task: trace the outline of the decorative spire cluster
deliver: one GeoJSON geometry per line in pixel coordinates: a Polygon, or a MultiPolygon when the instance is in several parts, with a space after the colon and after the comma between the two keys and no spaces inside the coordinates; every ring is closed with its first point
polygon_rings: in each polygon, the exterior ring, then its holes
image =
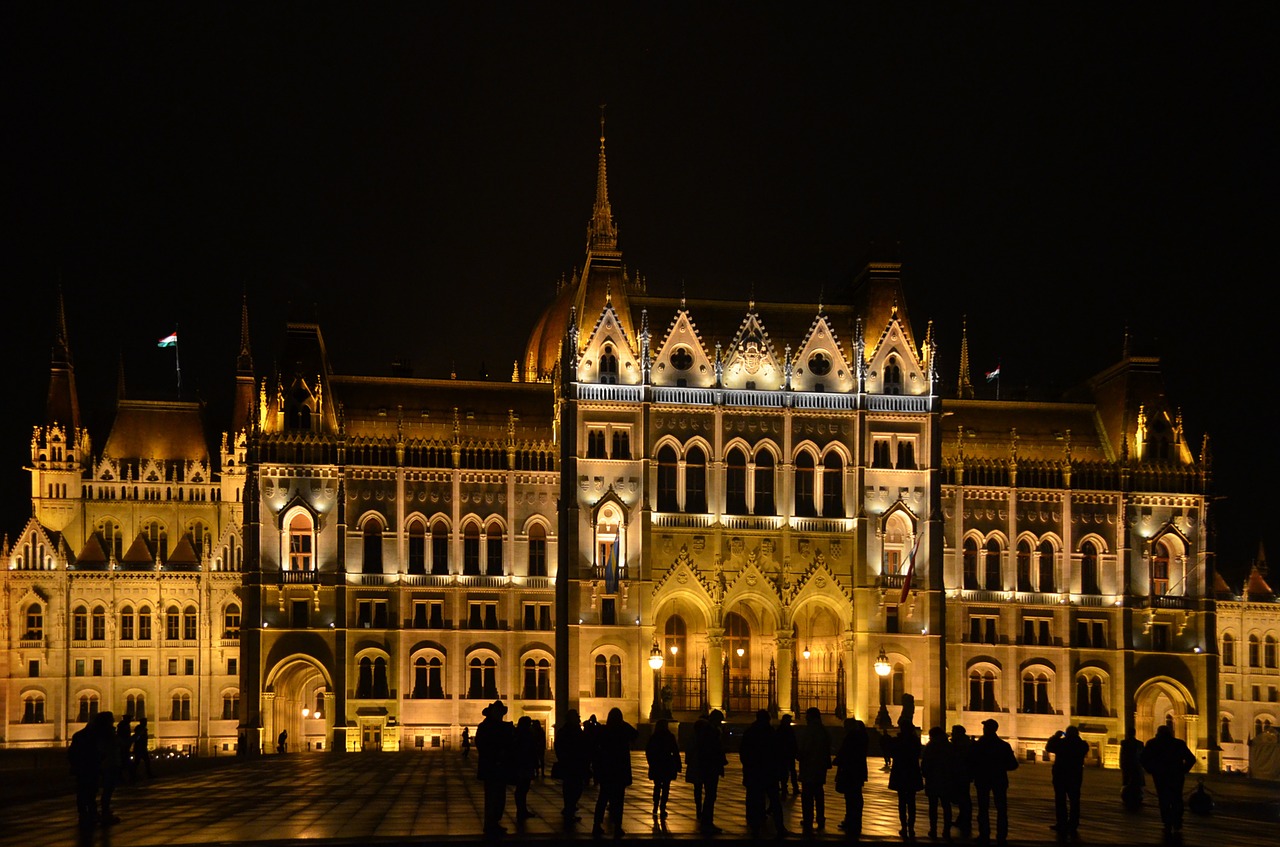
{"type": "Polygon", "coordinates": [[[613,219],[608,196],[606,156],[605,150],[604,105],[601,106],[599,148],[596,195],[592,218],[588,228],[588,250],[616,251],[617,247],[617,229],[613,219]]]}

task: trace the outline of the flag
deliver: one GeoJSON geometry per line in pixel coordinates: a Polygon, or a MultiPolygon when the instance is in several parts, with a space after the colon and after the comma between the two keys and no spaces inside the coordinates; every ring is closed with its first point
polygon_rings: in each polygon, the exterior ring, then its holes
{"type": "Polygon", "coordinates": [[[923,534],[922,530],[917,533],[915,541],[909,554],[907,566],[903,583],[902,592],[899,600],[899,604],[905,603],[910,592],[914,570],[914,562],[923,534]]]}
{"type": "Polygon", "coordinates": [[[178,340],[177,332],[176,331],[158,341],[158,347],[163,348],[176,347],[178,340]]]}
{"type": "Polygon", "coordinates": [[[989,382],[996,380],[1000,377],[1000,368],[998,365],[997,368],[992,371],[986,373],[986,380],[989,382]]]}

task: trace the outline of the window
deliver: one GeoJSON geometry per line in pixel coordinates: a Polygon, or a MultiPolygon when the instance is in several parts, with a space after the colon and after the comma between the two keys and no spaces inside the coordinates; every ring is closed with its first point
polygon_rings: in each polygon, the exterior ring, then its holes
{"type": "Polygon", "coordinates": [[[991,614],[981,615],[977,614],[969,616],[970,625],[969,641],[975,643],[998,644],[997,627],[998,616],[991,614]]]}
{"type": "Polygon", "coordinates": [[[901,395],[903,388],[901,367],[895,357],[890,357],[886,362],[883,369],[883,376],[884,394],[893,395],[901,395]]]}
{"type": "Polygon", "coordinates": [[[618,380],[618,360],[611,346],[605,345],[602,350],[599,362],[599,380],[601,384],[617,384],[618,380]]]}
{"type": "Polygon", "coordinates": [[[1229,682],[1224,685],[1224,700],[1235,700],[1235,692],[1234,683],[1229,682]]]}
{"type": "Polygon", "coordinates": [[[524,630],[551,630],[551,603],[524,603],[524,630]]]}
{"type": "Polygon", "coordinates": [[[1250,635],[1248,643],[1248,664],[1250,668],[1258,668],[1261,666],[1260,659],[1260,643],[1257,635],[1250,635]]]}
{"type": "Polygon", "coordinates": [[[369,628],[386,629],[388,625],[388,604],[386,600],[361,599],[357,601],[357,628],[369,628]]]}
{"type": "Polygon", "coordinates": [[[84,659],[75,659],[75,676],[82,677],[86,675],[86,663],[84,659]]]}
{"type": "Polygon", "coordinates": [[[225,608],[224,615],[224,620],[223,639],[230,640],[238,641],[240,636],[241,616],[241,611],[238,604],[232,603],[225,608]]]}
{"type": "Polygon", "coordinates": [[[195,606],[189,606],[184,610],[183,617],[183,640],[193,641],[197,639],[197,612],[195,606]]]}
{"type": "Polygon", "coordinates": [[[387,660],[382,657],[377,657],[373,663],[373,697],[380,699],[387,699],[389,696],[389,684],[387,670],[387,660]]]}
{"type": "Polygon", "coordinates": [[[1023,643],[1029,645],[1052,646],[1051,627],[1051,618],[1032,618],[1028,617],[1023,620],[1023,643]]]}
{"type": "Polygon", "coordinates": [[[771,516],[776,514],[776,507],[774,493],[775,464],[773,454],[766,450],[761,450],[756,456],[754,476],[754,505],[753,514],[761,516],[771,516]]]}
{"type": "Polygon", "coordinates": [[[227,658],[226,674],[230,676],[234,676],[238,674],[238,661],[236,657],[227,658]]]}
{"type": "Polygon", "coordinates": [[[172,696],[171,703],[171,712],[170,719],[174,721],[186,721],[191,720],[191,698],[189,694],[185,693],[176,693],[172,696]]]}
{"type": "Polygon", "coordinates": [[[1275,637],[1271,635],[1267,635],[1264,642],[1263,659],[1264,667],[1271,669],[1277,668],[1277,642],[1275,637]]]}
{"type": "Polygon", "coordinates": [[[464,530],[463,545],[463,575],[480,575],[480,527],[474,523],[468,523],[464,530]]]}
{"type": "Polygon", "coordinates": [[[751,668],[752,652],[752,641],[750,625],[746,619],[736,612],[730,612],[724,615],[724,654],[728,660],[730,676],[748,676],[751,668]]]}
{"type": "Polygon", "coordinates": [[[144,658],[139,660],[138,665],[138,671],[140,676],[149,676],[149,659],[144,658]]]}
{"type": "Polygon", "coordinates": [[[536,699],[547,700],[552,699],[549,661],[544,658],[536,660],[528,657],[523,664],[523,677],[522,698],[527,700],[536,699]]]}
{"type": "Polygon", "coordinates": [[[1081,548],[1081,590],[1083,594],[1090,595],[1100,594],[1100,586],[1098,564],[1098,555],[1096,546],[1091,542],[1085,542],[1081,548]]]}
{"type": "Polygon", "coordinates": [[[1231,733],[1230,724],[1230,718],[1224,715],[1221,719],[1220,730],[1220,741],[1224,743],[1232,743],[1234,740],[1231,733]]]}
{"type": "Polygon", "coordinates": [[[1033,591],[1031,572],[1031,550],[1029,544],[1025,541],[1019,541],[1017,546],[1016,553],[1017,591],[1022,592],[1029,592],[1033,591]]]}
{"type": "Polygon", "coordinates": [[[92,659],[92,675],[96,677],[101,677],[103,674],[103,659],[92,659]]]}
{"type": "Polygon", "coordinates": [[[597,698],[622,698],[622,662],[619,656],[611,656],[597,655],[594,661],[595,675],[595,682],[594,693],[597,698]]]}
{"type": "Polygon", "coordinates": [[[747,497],[746,476],[746,458],[743,452],[737,448],[733,448],[728,452],[726,466],[726,496],[725,509],[726,513],[736,515],[747,515],[746,501],[747,497]]]}
{"type": "Polygon", "coordinates": [[[1023,712],[1035,714],[1052,714],[1053,710],[1049,698],[1049,677],[1043,672],[1026,671],[1022,676],[1023,697],[1023,712]]]}
{"type": "Polygon", "coordinates": [[[693,366],[693,356],[688,348],[682,346],[674,349],[670,357],[670,361],[674,369],[681,371],[687,371],[693,366]]]}
{"type": "Polygon", "coordinates": [[[306,600],[295,600],[291,602],[291,613],[290,622],[292,628],[301,629],[305,629],[309,627],[309,609],[310,603],[306,600]]]}
{"type": "Polygon", "coordinates": [[[889,605],[885,607],[885,631],[888,633],[896,633],[900,632],[900,622],[899,609],[897,605],[889,605]]]}
{"type": "Polygon", "coordinates": [[[377,520],[371,519],[365,522],[362,532],[362,549],[363,555],[362,570],[363,574],[383,574],[383,551],[382,526],[377,520]]]}
{"type": "Polygon", "coordinates": [[[795,467],[795,514],[800,517],[811,517],[816,516],[815,488],[815,469],[812,455],[806,451],[802,451],[796,456],[795,467]]]}
{"type": "Polygon", "coordinates": [[[444,628],[443,613],[443,600],[434,600],[432,601],[414,601],[414,608],[413,627],[418,628],[431,628],[440,629],[444,628]]]}
{"type": "Polygon", "coordinates": [[[614,625],[617,623],[616,598],[602,598],[601,605],[601,624],[606,625],[614,625]]]}
{"type": "Polygon", "coordinates": [[[658,467],[657,472],[658,476],[657,483],[658,502],[657,507],[659,512],[675,512],[679,510],[677,495],[677,473],[678,469],[676,451],[669,445],[664,445],[658,452],[657,461],[658,467]]]}
{"type": "Polygon", "coordinates": [[[171,606],[166,613],[166,639],[172,641],[179,640],[181,635],[182,621],[182,616],[177,606],[171,606]]]}
{"type": "Polygon", "coordinates": [[[473,657],[470,661],[468,667],[468,699],[495,699],[499,697],[496,683],[496,674],[497,668],[496,661],[492,658],[485,658],[473,657]]]}
{"type": "Polygon", "coordinates": [[[604,428],[590,428],[587,432],[587,445],[586,458],[593,459],[602,459],[606,458],[606,434],[604,428]]]}
{"type": "Polygon", "coordinates": [[[687,630],[686,623],[680,615],[671,615],[667,620],[665,625],[662,646],[664,656],[666,673],[673,676],[680,676],[684,673],[687,651],[687,630]]]}
{"type": "Polygon", "coordinates": [[[896,467],[900,469],[914,469],[916,465],[914,454],[914,442],[908,439],[903,439],[899,438],[897,442],[897,462],[896,467]]]}
{"type": "Polygon", "coordinates": [[[998,540],[991,539],[986,543],[984,586],[986,590],[994,591],[1002,589],[1001,568],[1000,562],[1002,553],[998,540]]]}
{"type": "Polygon", "coordinates": [[[979,589],[978,572],[978,550],[976,542],[972,539],[965,539],[963,547],[963,587],[967,590],[975,590],[979,589]]]}
{"type": "Polygon", "coordinates": [[[313,541],[312,536],[312,523],[310,517],[306,513],[300,512],[291,517],[288,528],[288,537],[289,549],[288,566],[291,571],[308,571],[313,569],[312,560],[313,541]]]}
{"type": "Polygon", "coordinates": [[[415,520],[410,523],[408,531],[408,574],[426,574],[426,546],[425,529],[422,522],[415,520]]]}
{"type": "Polygon", "coordinates": [[[492,522],[487,528],[486,547],[486,574],[490,576],[501,576],[505,573],[504,568],[503,545],[503,535],[501,525],[492,522]]]}
{"type": "Polygon", "coordinates": [[[45,700],[42,694],[35,693],[24,695],[23,702],[23,715],[20,721],[25,724],[36,724],[45,722],[45,700]]]}
{"type": "Polygon", "coordinates": [[[1235,652],[1235,637],[1229,633],[1224,635],[1221,650],[1222,664],[1226,667],[1234,667],[1236,663],[1235,652]]]}
{"type": "Polygon", "coordinates": [[[899,663],[894,663],[891,673],[889,688],[889,705],[902,706],[905,693],[905,670],[903,664],[899,663]]]}
{"type": "Polygon", "coordinates": [[[371,659],[364,657],[359,660],[358,665],[356,692],[355,696],[360,699],[372,697],[373,688],[373,665],[371,659]]]}
{"type": "Polygon", "coordinates": [[[121,663],[121,676],[132,676],[132,659],[124,658],[121,663]]]}
{"type": "Polygon", "coordinates": [[[238,692],[232,691],[223,693],[223,699],[222,720],[232,720],[238,718],[239,702],[238,692]]]}
{"type": "Polygon", "coordinates": [[[1157,651],[1166,651],[1170,649],[1171,643],[1172,625],[1165,623],[1156,623],[1151,627],[1152,646],[1152,650],[1157,651]]]}
{"type": "Polygon", "coordinates": [[[126,606],[121,609],[119,621],[119,636],[121,641],[133,641],[135,637],[135,625],[134,612],[131,606],[126,606]]]}
{"type": "Polygon", "coordinates": [[[145,697],[141,694],[130,694],[125,697],[124,715],[132,720],[138,720],[146,716],[145,705],[145,697]]]}
{"type": "Polygon", "coordinates": [[[1151,562],[1152,594],[1157,596],[1169,593],[1170,585],[1170,558],[1168,546],[1162,541],[1156,543],[1154,547],[1151,562]]]}
{"type": "Polygon", "coordinates": [[[1097,674],[1081,674],[1076,680],[1076,714],[1080,716],[1108,717],[1103,698],[1103,680],[1097,674]]]}
{"type": "Polygon", "coordinates": [[[892,467],[890,448],[890,443],[888,439],[882,439],[878,438],[873,442],[872,457],[872,467],[879,469],[887,469],[892,467]]]}
{"type": "Polygon", "coordinates": [[[178,674],[178,658],[169,658],[167,664],[167,669],[168,675],[173,676],[178,674]]]}
{"type": "Polygon", "coordinates": [[[432,574],[439,575],[447,575],[449,571],[449,544],[447,527],[444,523],[438,522],[432,526],[431,570],[432,574]]]}
{"type": "Polygon", "coordinates": [[[28,678],[38,678],[40,675],[40,659],[32,659],[28,661],[28,678]]]}
{"type": "Polygon", "coordinates": [[[995,688],[995,675],[991,670],[975,669],[969,672],[969,711],[996,711],[995,688]]]}
{"type": "Polygon", "coordinates": [[[811,374],[819,377],[824,376],[830,372],[832,366],[832,362],[831,358],[822,352],[818,351],[813,353],[808,360],[808,367],[811,374]]]}
{"type": "Polygon", "coordinates": [[[705,453],[700,447],[694,446],[686,453],[685,472],[685,498],[684,511],[692,513],[703,513],[707,512],[706,487],[706,481],[707,461],[705,453]]]}
{"type": "Polygon", "coordinates": [[[1077,647],[1086,648],[1103,648],[1107,647],[1105,633],[1105,621],[1096,619],[1079,619],[1076,626],[1077,647]]]}
{"type": "Polygon", "coordinates": [[[534,524],[529,528],[528,541],[528,575],[542,577],[547,576],[547,549],[546,532],[541,524],[534,524]]]}
{"type": "Polygon", "coordinates": [[[631,457],[629,443],[629,430],[625,428],[611,428],[612,443],[611,458],[618,460],[629,460],[631,457]]]}
{"type": "Polygon", "coordinates": [[[1042,541],[1038,549],[1038,567],[1037,590],[1042,593],[1053,593],[1056,589],[1054,562],[1054,549],[1050,541],[1042,541]]]}
{"type": "Polygon", "coordinates": [[[829,452],[823,461],[822,482],[822,516],[827,517],[844,517],[843,492],[843,465],[840,456],[833,452],[829,452]]]}
{"type": "Polygon", "coordinates": [[[468,629],[486,629],[495,630],[499,628],[497,612],[497,603],[493,601],[470,601],[468,605],[468,629]]]}
{"type": "Polygon", "coordinates": [[[414,662],[414,682],[411,696],[415,699],[443,699],[442,678],[443,664],[440,658],[434,656],[429,660],[424,657],[419,657],[414,662]]]}
{"type": "Polygon", "coordinates": [[[152,612],[149,606],[145,605],[139,608],[137,623],[139,641],[148,642],[152,640],[152,612]]]}
{"type": "Polygon", "coordinates": [[[43,638],[43,609],[39,603],[33,603],[28,606],[26,611],[25,632],[23,638],[26,640],[37,640],[43,638]]]}
{"type": "Polygon", "coordinates": [[[100,705],[99,696],[95,693],[80,694],[79,701],[79,707],[77,715],[77,722],[87,723],[91,720],[98,714],[100,705]]]}
{"type": "Polygon", "coordinates": [[[72,639],[75,641],[84,641],[88,639],[88,611],[84,606],[79,606],[74,609],[72,616],[72,639]]]}

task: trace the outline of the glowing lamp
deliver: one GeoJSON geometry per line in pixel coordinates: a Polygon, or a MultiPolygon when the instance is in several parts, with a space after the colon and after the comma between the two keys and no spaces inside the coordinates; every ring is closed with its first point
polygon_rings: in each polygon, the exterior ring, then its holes
{"type": "Polygon", "coordinates": [[[649,657],[648,662],[652,670],[657,671],[663,667],[664,661],[661,649],[654,641],[649,657]]]}
{"type": "Polygon", "coordinates": [[[670,646],[670,653],[674,656],[678,654],[679,649],[678,645],[674,644],[670,646]]]}
{"type": "Polygon", "coordinates": [[[876,674],[881,677],[887,677],[891,671],[891,666],[883,647],[882,647],[874,663],[874,669],[876,674]]]}
{"type": "Polygon", "coordinates": [[[743,647],[739,647],[736,649],[736,653],[739,658],[743,657],[745,653],[745,649],[743,647]]]}
{"type": "Polygon", "coordinates": [[[302,715],[304,719],[308,718],[310,715],[310,708],[302,708],[302,715]]]}
{"type": "Polygon", "coordinates": [[[808,646],[806,646],[802,653],[803,658],[807,660],[810,659],[811,652],[808,646]]]}

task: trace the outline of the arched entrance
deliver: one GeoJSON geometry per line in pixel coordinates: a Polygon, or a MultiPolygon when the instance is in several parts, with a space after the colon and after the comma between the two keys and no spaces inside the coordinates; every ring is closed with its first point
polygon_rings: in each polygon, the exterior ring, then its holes
{"type": "Polygon", "coordinates": [[[332,736],[334,699],[331,678],[322,665],[309,656],[295,655],[280,661],[268,675],[261,705],[264,735],[264,752],[274,752],[277,748],[280,732],[286,732],[286,752],[326,749],[332,736]]]}
{"type": "Polygon", "coordinates": [[[1158,726],[1169,725],[1176,736],[1184,740],[1193,752],[1199,747],[1199,718],[1192,695],[1182,684],[1168,677],[1157,677],[1144,682],[1135,693],[1135,733],[1137,738],[1147,740],[1154,736],[1158,726]]]}

